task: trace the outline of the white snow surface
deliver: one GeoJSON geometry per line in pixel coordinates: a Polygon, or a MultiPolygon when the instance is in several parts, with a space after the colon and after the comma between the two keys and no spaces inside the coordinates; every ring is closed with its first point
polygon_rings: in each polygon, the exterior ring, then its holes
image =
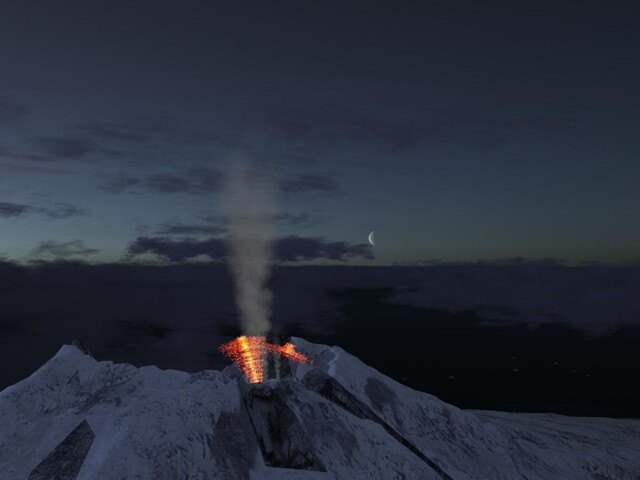
{"type": "Polygon", "coordinates": [[[640,421],[598,418],[578,418],[549,414],[528,414],[461,410],[428,394],[415,391],[385,376],[338,347],[316,345],[294,337],[298,349],[311,357],[312,365],[294,365],[291,379],[267,382],[266,389],[281,384],[287,387],[286,404],[306,436],[306,442],[326,471],[312,471],[270,467],[262,455],[243,396],[246,386],[234,368],[194,373],[98,361],[73,346],[65,346],[30,377],[0,392],[0,480],[24,479],[85,419],[96,436],[76,477],[80,479],[198,479],[303,480],[352,479],[459,480],[482,479],[573,480],[640,479],[640,421]],[[381,421],[362,418],[302,382],[313,371],[334,379],[381,421]],[[415,446],[431,465],[400,442],[398,437],[415,446]]]}

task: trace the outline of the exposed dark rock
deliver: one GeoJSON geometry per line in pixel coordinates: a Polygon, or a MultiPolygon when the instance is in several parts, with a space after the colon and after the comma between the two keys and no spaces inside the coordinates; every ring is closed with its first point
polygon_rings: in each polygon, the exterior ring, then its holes
{"type": "Polygon", "coordinates": [[[371,410],[371,408],[362,402],[344,387],[334,378],[326,375],[318,369],[312,369],[307,373],[303,379],[303,384],[308,388],[315,391],[352,414],[360,418],[370,420],[375,422],[382,426],[392,437],[424,462],[431,468],[444,480],[454,480],[443,469],[432,460],[427,457],[411,442],[371,410]]]}
{"type": "Polygon", "coordinates": [[[288,358],[281,357],[280,362],[280,378],[284,379],[285,378],[290,377],[292,374],[291,362],[288,358]]]}
{"type": "Polygon", "coordinates": [[[385,406],[393,413],[393,415],[396,425],[401,427],[403,424],[403,419],[398,413],[397,398],[395,392],[385,384],[376,378],[370,377],[367,380],[364,391],[368,398],[370,403],[375,410],[384,415],[385,406]]]}
{"type": "Polygon", "coordinates": [[[226,412],[222,411],[217,419],[213,437],[207,437],[206,441],[213,457],[223,460],[224,465],[219,465],[220,471],[229,474],[228,478],[241,479],[248,479],[254,464],[258,447],[251,425],[244,412],[226,412]]]}
{"type": "Polygon", "coordinates": [[[266,379],[280,379],[280,366],[282,362],[281,355],[276,353],[272,353],[267,355],[266,362],[266,379]]]}
{"type": "Polygon", "coordinates": [[[29,480],[75,480],[94,440],[95,435],[86,420],[84,420],[33,470],[29,476],[29,480]]]}
{"type": "Polygon", "coordinates": [[[396,401],[397,397],[393,391],[381,381],[370,376],[367,380],[364,391],[371,403],[373,407],[380,411],[384,409],[385,405],[389,405],[392,410],[396,411],[396,401]]]}
{"type": "Polygon", "coordinates": [[[93,356],[86,346],[76,339],[73,339],[71,345],[79,349],[82,353],[90,356],[94,358],[93,356]]]}
{"type": "Polygon", "coordinates": [[[264,461],[267,466],[303,470],[326,471],[325,467],[315,455],[311,444],[306,437],[305,430],[287,404],[287,398],[291,393],[283,382],[272,388],[267,385],[261,385],[249,386],[245,392],[245,402],[264,461]]]}

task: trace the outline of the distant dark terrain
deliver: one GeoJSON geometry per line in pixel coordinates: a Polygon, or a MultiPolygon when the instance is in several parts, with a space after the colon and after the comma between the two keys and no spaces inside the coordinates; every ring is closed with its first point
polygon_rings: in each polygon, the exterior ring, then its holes
{"type": "Polygon", "coordinates": [[[637,349],[640,344],[640,327],[624,327],[610,334],[592,337],[562,324],[547,324],[533,328],[523,325],[501,325],[483,326],[484,319],[473,312],[450,313],[395,304],[388,301],[390,292],[386,290],[350,290],[335,293],[343,302],[344,313],[337,327],[336,335],[326,337],[305,335],[311,341],[337,344],[387,375],[416,389],[430,393],[461,408],[538,412],[551,412],[583,416],[640,417],[640,389],[633,379],[640,366],[637,349]]]}
{"type": "MultiPolygon", "coordinates": [[[[640,339],[637,310],[638,269],[542,265],[402,267],[276,267],[270,282],[275,297],[272,315],[275,334],[300,336],[314,342],[338,345],[394,379],[463,408],[548,412],[592,416],[640,417],[640,388],[636,380],[640,358],[635,352],[640,339]],[[610,310],[611,314],[599,323],[598,318],[610,310]]],[[[0,262],[0,389],[27,377],[63,345],[79,338],[98,359],[193,371],[223,368],[228,362],[218,354],[216,347],[239,331],[228,270],[222,265],[181,265],[161,267],[133,265],[92,266],[70,263],[44,264],[28,268],[0,262]]]]}

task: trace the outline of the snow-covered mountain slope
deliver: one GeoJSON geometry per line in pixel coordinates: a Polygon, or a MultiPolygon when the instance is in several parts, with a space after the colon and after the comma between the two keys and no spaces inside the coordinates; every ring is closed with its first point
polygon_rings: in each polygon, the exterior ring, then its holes
{"type": "Polygon", "coordinates": [[[100,362],[73,346],[63,346],[58,353],[30,377],[0,392],[0,479],[249,479],[253,480],[396,479],[436,480],[491,479],[640,479],[640,421],[476,411],[464,411],[391,380],[339,348],[312,344],[300,339],[293,339],[299,350],[313,358],[310,365],[292,365],[292,376],[258,385],[246,384],[236,367],[193,374],[170,370],[100,362]]]}

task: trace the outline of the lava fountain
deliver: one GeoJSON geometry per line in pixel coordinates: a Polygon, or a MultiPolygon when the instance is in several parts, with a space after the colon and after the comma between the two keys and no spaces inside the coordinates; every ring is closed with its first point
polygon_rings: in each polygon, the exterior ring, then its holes
{"type": "Polygon", "coordinates": [[[237,363],[247,379],[251,383],[260,383],[264,381],[264,368],[266,356],[269,353],[282,355],[284,357],[298,363],[309,363],[310,359],[305,355],[297,351],[294,344],[290,342],[280,345],[273,343],[269,343],[264,336],[248,336],[242,335],[220,346],[219,350],[224,355],[237,363]]]}

